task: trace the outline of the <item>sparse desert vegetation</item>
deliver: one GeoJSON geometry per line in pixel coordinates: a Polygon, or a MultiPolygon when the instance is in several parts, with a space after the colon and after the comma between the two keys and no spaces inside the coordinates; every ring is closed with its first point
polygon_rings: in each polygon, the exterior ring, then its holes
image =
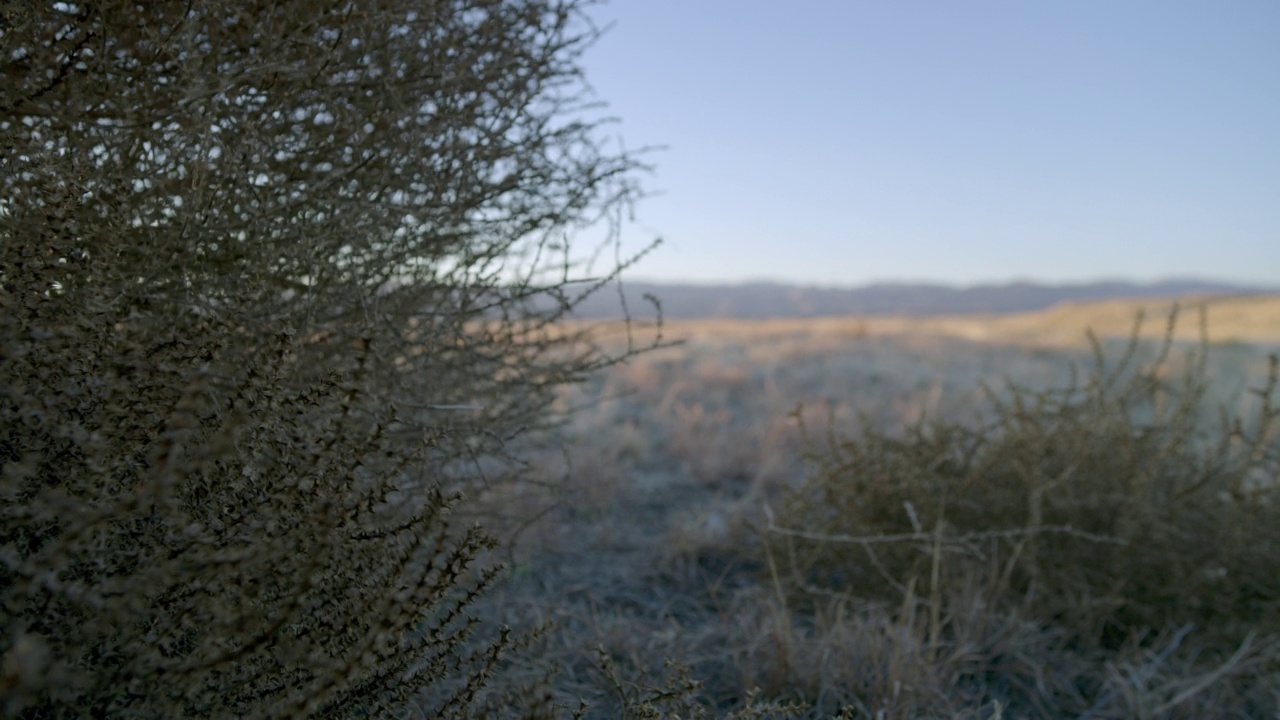
{"type": "MultiPolygon", "coordinates": [[[[1073,306],[1030,316],[608,323],[574,320],[576,309],[653,249],[624,254],[620,234],[647,165],[609,134],[580,62],[602,31],[587,14],[593,0],[485,0],[237,3],[0,3],[0,426],[0,716],[20,718],[324,717],[1150,718],[1275,716],[1280,706],[1277,378],[1280,308],[1276,298],[1213,298],[1201,323],[1129,327],[1136,305],[1073,306]]],[[[1171,304],[1146,302],[1149,317],[1171,315],[1171,304]]]]}
{"type": "Polygon", "coordinates": [[[645,354],[561,395],[562,407],[579,409],[565,428],[565,446],[540,452],[531,472],[548,480],[540,491],[496,491],[482,500],[493,513],[539,520],[508,525],[513,571],[484,604],[507,622],[552,623],[539,657],[562,668],[556,692],[589,701],[589,717],[724,715],[761,702],[796,703],[786,717],[1260,717],[1280,708],[1276,475],[1278,462],[1273,324],[1277,298],[1219,299],[1207,304],[1207,343],[1193,301],[1170,327],[1167,305],[1155,305],[1131,343],[1136,307],[1113,303],[1003,319],[949,318],[949,328],[986,328],[984,342],[939,331],[932,321],[845,319],[764,322],[692,321],[669,324],[667,332],[685,344],[645,354]],[[1214,317],[1228,308],[1231,342],[1215,342],[1214,317]],[[1058,340],[1070,322],[1078,323],[1074,345],[1058,340]],[[1087,342],[1087,326],[1099,327],[1097,347],[1087,342]],[[1026,338],[1043,321],[1040,341],[1026,338]],[[1127,313],[1127,328],[1109,319],[1127,313]]]}

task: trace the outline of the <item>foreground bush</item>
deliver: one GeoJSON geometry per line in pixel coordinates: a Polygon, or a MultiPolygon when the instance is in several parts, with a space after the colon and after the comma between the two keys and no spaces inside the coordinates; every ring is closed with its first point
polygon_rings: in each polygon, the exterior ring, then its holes
{"type": "MultiPolygon", "coordinates": [[[[44,707],[44,713],[114,717],[296,715],[405,702],[415,676],[440,677],[459,670],[461,646],[473,629],[462,613],[492,573],[466,574],[487,541],[475,530],[451,534],[445,521],[450,501],[438,491],[417,492],[398,505],[388,502],[398,470],[419,469],[433,447],[402,448],[387,437],[392,415],[361,421],[349,399],[361,377],[340,375],[299,388],[286,382],[292,340],[283,335],[259,355],[230,363],[209,346],[232,331],[193,319],[186,332],[166,342],[157,328],[135,337],[117,328],[17,327],[13,318],[3,323],[10,342],[3,365],[7,379],[4,414],[4,605],[7,636],[5,689],[8,712],[44,707]]],[[[495,658],[470,663],[467,672],[490,672],[495,658]]]]}
{"type": "MultiPolygon", "coordinates": [[[[951,677],[938,687],[960,695],[1000,675],[1005,687],[1021,673],[1033,715],[1105,710],[1116,698],[1162,673],[1173,673],[1160,700],[1128,709],[1169,713],[1230,674],[1263,679],[1275,674],[1280,623],[1280,495],[1280,437],[1276,357],[1257,390],[1257,413],[1248,419],[1213,419],[1202,401],[1207,386],[1202,347],[1187,354],[1183,371],[1176,374],[1171,340],[1141,363],[1144,348],[1134,338],[1118,362],[1109,366],[1095,341],[1096,365],[1090,376],[1064,389],[1036,391],[1015,387],[991,398],[987,419],[979,423],[921,422],[900,435],[869,429],[856,439],[833,439],[828,452],[816,456],[814,474],[784,500],[765,534],[766,560],[785,608],[811,618],[800,626],[829,627],[832,607],[890,607],[905,637],[914,637],[930,677],[951,677]],[[1041,651],[1009,644],[1000,626],[1024,636],[1026,622],[1042,629],[1041,651]],[[1084,664],[1067,671],[1064,651],[1084,664]],[[1062,672],[1056,677],[1048,658],[1056,652],[1062,672]],[[1117,680],[1115,673],[1132,666],[1134,677],[1117,680]]],[[[1245,681],[1230,691],[1237,713],[1275,705],[1274,693],[1245,681]]],[[[887,686],[862,676],[879,693],[887,686]]]]}
{"type": "Polygon", "coordinates": [[[480,633],[466,610],[491,581],[493,568],[477,560],[491,543],[480,530],[449,523],[455,492],[518,431],[545,426],[554,388],[608,362],[556,324],[585,292],[614,276],[620,267],[583,279],[559,236],[629,202],[635,160],[597,147],[595,123],[581,113],[578,57],[595,36],[574,0],[394,2],[1,3],[0,12],[0,332],[0,713],[20,717],[221,717],[384,716],[411,706],[428,715],[467,717],[515,706],[549,712],[541,692],[511,687],[512,699],[488,688],[510,639],[499,627],[480,633]]]}

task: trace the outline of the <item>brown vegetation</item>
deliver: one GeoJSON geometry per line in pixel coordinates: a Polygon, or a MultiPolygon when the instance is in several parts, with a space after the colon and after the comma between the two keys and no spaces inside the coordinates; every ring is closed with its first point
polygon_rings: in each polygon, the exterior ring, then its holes
{"type": "MultiPolygon", "coordinates": [[[[1274,356],[1254,416],[1205,429],[1205,347],[1192,357],[1181,376],[1168,373],[1173,325],[1163,346],[1148,361],[1140,361],[1136,336],[1117,363],[1107,365],[1099,348],[1093,373],[1075,385],[1040,391],[1014,387],[1008,397],[992,397],[991,418],[977,426],[951,421],[919,422],[896,434],[869,427],[853,439],[835,441],[817,459],[814,473],[786,498],[765,532],[770,569],[789,590],[791,606],[831,605],[831,598],[887,601],[924,628],[929,653],[990,652],[970,626],[978,598],[982,614],[1015,617],[1054,631],[1058,641],[1081,653],[1119,651],[1130,644],[1152,643],[1164,630],[1198,628],[1199,650],[1238,678],[1231,699],[1210,693],[1197,713],[1266,708],[1273,686],[1250,687],[1267,679],[1280,631],[1280,551],[1274,529],[1280,525],[1277,381],[1280,369],[1274,356]]],[[[1078,690],[1027,686],[1001,699],[1023,713],[1039,706],[1070,714],[1085,712],[1098,699],[1078,690]]],[[[1173,684],[1166,698],[1147,697],[1146,702],[1176,704],[1173,684]]],[[[1126,712],[1151,712],[1151,707],[1131,707],[1126,712]]]]}
{"type": "Polygon", "coordinates": [[[617,215],[635,195],[635,157],[602,149],[579,84],[578,55],[596,36],[575,0],[407,3],[0,3],[0,527],[0,708],[11,717],[846,717],[1250,717],[1276,714],[1279,704],[1276,363],[1260,344],[1277,341],[1272,300],[1211,300],[1208,342],[1187,344],[1175,325],[1153,346],[1141,330],[1117,347],[1110,320],[1094,315],[1094,357],[1061,339],[1083,329],[1081,310],[1063,308],[1035,317],[680,325],[686,344],[635,354],[648,329],[563,322],[581,296],[618,274],[590,277],[560,241],[565,230],[617,215]]]}
{"type": "Polygon", "coordinates": [[[0,7],[0,470],[0,710],[6,717],[348,717],[415,711],[443,716],[552,711],[538,685],[492,684],[503,654],[516,647],[510,631],[467,614],[495,577],[487,533],[451,519],[459,491],[486,481],[478,470],[505,457],[511,436],[548,427],[555,387],[615,360],[593,352],[571,333],[547,332],[574,303],[582,270],[556,241],[566,230],[622,208],[634,194],[635,159],[600,148],[597,122],[584,115],[577,57],[596,35],[574,1],[572,2],[3,3],[0,7]]]}
{"type": "Polygon", "coordinates": [[[1259,483],[1276,470],[1275,403],[1249,391],[1265,391],[1272,366],[1264,345],[1100,340],[1098,354],[961,340],[944,335],[827,333],[828,320],[784,323],[674,322],[666,330],[686,343],[634,359],[563,395],[564,405],[579,407],[564,454],[544,454],[535,466],[539,475],[563,479],[555,491],[523,498],[543,520],[519,531],[518,576],[503,581],[489,600],[506,616],[557,621],[542,652],[565,667],[558,691],[591,700],[593,718],[625,714],[619,695],[600,688],[594,647],[602,647],[618,666],[656,678],[640,687],[661,688],[667,658],[686,665],[703,707],[720,714],[743,709],[747,696],[806,704],[788,717],[1230,717],[1263,716],[1277,708],[1277,643],[1274,623],[1274,494],[1259,483]],[[1218,407],[1242,421],[1221,425],[1218,407]],[[1241,500],[1221,499],[1240,482],[1241,500]]]}

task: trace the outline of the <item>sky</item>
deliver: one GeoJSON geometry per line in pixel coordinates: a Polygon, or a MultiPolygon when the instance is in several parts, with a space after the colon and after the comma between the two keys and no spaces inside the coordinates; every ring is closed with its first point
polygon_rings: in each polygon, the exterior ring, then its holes
{"type": "Polygon", "coordinates": [[[613,0],[592,10],[595,22],[613,26],[582,61],[593,90],[620,122],[608,131],[630,148],[661,144],[665,149],[645,156],[656,168],[643,182],[655,195],[642,201],[624,236],[631,250],[659,235],[665,243],[628,276],[661,281],[730,282],[764,280],[823,285],[916,280],[964,285],[1015,280],[1074,282],[1105,278],[1143,281],[1190,277],[1280,286],[1280,3],[1273,0],[1019,0],[800,0],[613,0]]]}

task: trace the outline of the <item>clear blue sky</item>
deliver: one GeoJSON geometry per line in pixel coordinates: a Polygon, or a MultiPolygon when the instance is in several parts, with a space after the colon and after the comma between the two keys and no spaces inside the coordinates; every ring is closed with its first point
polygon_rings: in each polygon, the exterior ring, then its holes
{"type": "Polygon", "coordinates": [[[588,80],[622,123],[613,129],[630,146],[665,144],[647,185],[663,195],[644,201],[627,236],[634,245],[658,233],[667,243],[632,273],[635,278],[706,281],[772,280],[841,285],[890,280],[924,280],[965,284],[1018,278],[1060,282],[1104,278],[1145,280],[1191,276],[1280,286],[1280,0],[921,1],[917,0],[613,0],[592,12],[597,22],[617,24],[585,58],[588,80]]]}

